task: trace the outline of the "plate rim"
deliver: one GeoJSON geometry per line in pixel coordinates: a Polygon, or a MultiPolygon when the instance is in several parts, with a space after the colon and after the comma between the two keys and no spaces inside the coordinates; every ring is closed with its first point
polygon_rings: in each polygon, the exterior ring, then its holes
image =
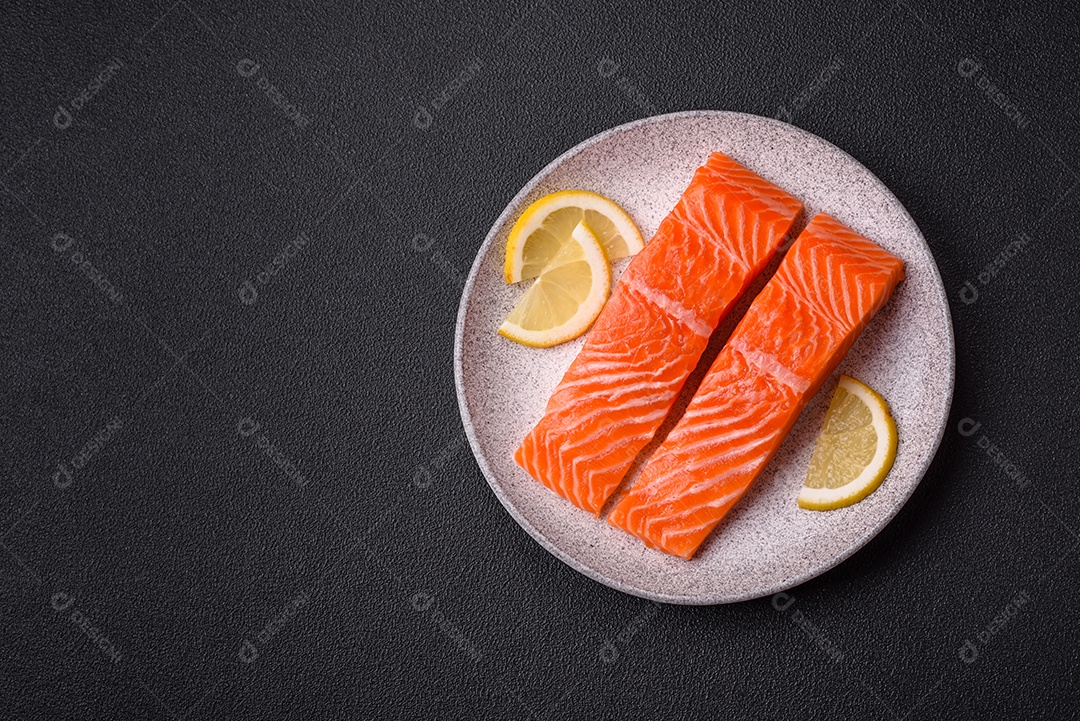
{"type": "Polygon", "coordinates": [[[562,153],[543,167],[516,193],[493,223],[477,252],[461,294],[454,330],[454,380],[459,413],[471,451],[487,483],[501,504],[516,522],[545,549],[561,561],[588,578],[627,594],[649,600],[672,604],[702,606],[735,603],[761,598],[794,588],[835,568],[860,550],[883,530],[909,501],[936,457],[951,415],[955,386],[956,354],[951,308],[936,259],[924,236],[905,206],[876,174],[840,147],[807,130],[774,118],[731,110],[688,110],[651,116],[615,126],[589,137],[562,153]],[[867,531],[821,566],[769,586],[764,590],[725,595],[664,594],[632,586],[607,576],[557,547],[519,511],[503,492],[481,452],[473,423],[467,415],[463,371],[463,342],[466,308],[482,262],[500,229],[528,195],[562,163],[614,135],[637,127],[679,119],[680,118],[737,118],[774,124],[822,143],[865,171],[876,187],[902,211],[902,218],[926,249],[931,260],[935,289],[943,308],[948,341],[947,403],[930,450],[917,474],[917,479],[896,503],[867,531]]]}

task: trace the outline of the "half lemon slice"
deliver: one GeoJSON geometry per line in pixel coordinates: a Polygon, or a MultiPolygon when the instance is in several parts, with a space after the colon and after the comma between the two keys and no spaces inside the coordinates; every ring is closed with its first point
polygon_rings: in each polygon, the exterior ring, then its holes
{"type": "Polygon", "coordinates": [[[559,252],[579,223],[584,221],[601,245],[609,261],[636,254],[645,246],[642,236],[630,216],[618,205],[604,196],[585,190],[566,190],[545,196],[532,203],[518,219],[511,230],[507,242],[504,272],[507,283],[515,283],[538,276],[559,252]]]}
{"type": "Polygon", "coordinates": [[[579,222],[572,230],[569,238],[547,264],[534,283],[525,293],[499,329],[501,335],[524,345],[534,347],[549,347],[578,337],[589,328],[604,306],[611,286],[611,272],[605,252],[595,234],[583,223],[579,222]]]}
{"type": "Polygon", "coordinates": [[[813,452],[806,480],[797,500],[799,507],[812,510],[831,510],[848,506],[860,501],[878,488],[893,465],[897,447],[897,434],[895,422],[884,399],[872,389],[854,378],[842,375],[825,417],[824,427],[813,452]]]}

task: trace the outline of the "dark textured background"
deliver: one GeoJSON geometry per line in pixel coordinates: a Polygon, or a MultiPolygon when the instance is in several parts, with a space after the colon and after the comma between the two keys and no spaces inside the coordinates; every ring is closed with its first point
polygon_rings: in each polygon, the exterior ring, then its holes
{"type": "Polygon", "coordinates": [[[0,23],[3,86],[0,203],[2,495],[0,506],[0,718],[99,718],[951,718],[1076,717],[1078,660],[1077,331],[1076,185],[1078,9],[954,8],[921,0],[850,5],[706,2],[662,7],[522,2],[493,10],[470,3],[370,8],[340,2],[257,5],[164,0],[151,7],[5,6],[0,23]],[[513,522],[490,492],[464,442],[451,379],[452,329],[463,278],[488,227],[516,191],[553,157],[597,132],[649,114],[703,107],[785,117],[842,147],[874,171],[909,208],[934,250],[953,305],[958,363],[953,414],[938,457],[914,497],[886,530],[842,566],[792,591],[794,605],[778,612],[769,599],[710,608],[660,607],[591,582],[554,559],[513,522]],[[258,277],[287,248],[281,268],[258,277]]]}

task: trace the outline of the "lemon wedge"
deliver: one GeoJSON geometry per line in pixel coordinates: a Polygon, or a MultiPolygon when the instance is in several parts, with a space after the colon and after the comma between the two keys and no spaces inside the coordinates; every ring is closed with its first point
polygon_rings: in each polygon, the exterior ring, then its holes
{"type": "Polygon", "coordinates": [[[611,273],[607,257],[596,235],[583,223],[579,222],[572,230],[569,238],[547,264],[534,283],[525,293],[499,329],[501,335],[524,345],[534,347],[549,347],[578,337],[589,328],[604,306],[611,286],[611,273]]]}
{"type": "Polygon", "coordinates": [[[518,219],[510,231],[506,247],[505,276],[507,284],[537,277],[559,252],[580,222],[584,221],[600,243],[609,261],[636,254],[645,246],[642,236],[630,216],[618,205],[604,196],[585,190],[566,190],[545,196],[532,203],[518,219]]]}
{"type": "Polygon", "coordinates": [[[848,506],[860,501],[879,487],[895,461],[897,442],[896,426],[886,402],[878,393],[854,378],[842,375],[825,417],[824,427],[813,452],[806,480],[796,502],[801,508],[813,510],[831,510],[848,506]]]}

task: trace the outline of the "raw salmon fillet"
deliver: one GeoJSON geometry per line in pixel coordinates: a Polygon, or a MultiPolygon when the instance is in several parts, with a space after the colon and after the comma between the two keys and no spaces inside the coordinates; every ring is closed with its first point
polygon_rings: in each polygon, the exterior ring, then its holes
{"type": "Polygon", "coordinates": [[[615,505],[607,521],[641,538],[647,545],[673,555],[689,558],[770,461],[802,410],[846,354],[866,324],[888,300],[896,284],[903,279],[903,262],[826,214],[818,214],[803,231],[768,284],[756,298],[711,367],[680,420],[646,464],[632,489],[615,505]]]}
{"type": "Polygon", "coordinates": [[[722,154],[714,153],[695,175],[677,205],[661,223],[655,236],[630,263],[590,332],[583,347],[550,398],[545,413],[514,454],[516,462],[534,478],[579,507],[597,514],[664,420],[719,322],[770,260],[802,208],[801,202],[722,154]]]}

